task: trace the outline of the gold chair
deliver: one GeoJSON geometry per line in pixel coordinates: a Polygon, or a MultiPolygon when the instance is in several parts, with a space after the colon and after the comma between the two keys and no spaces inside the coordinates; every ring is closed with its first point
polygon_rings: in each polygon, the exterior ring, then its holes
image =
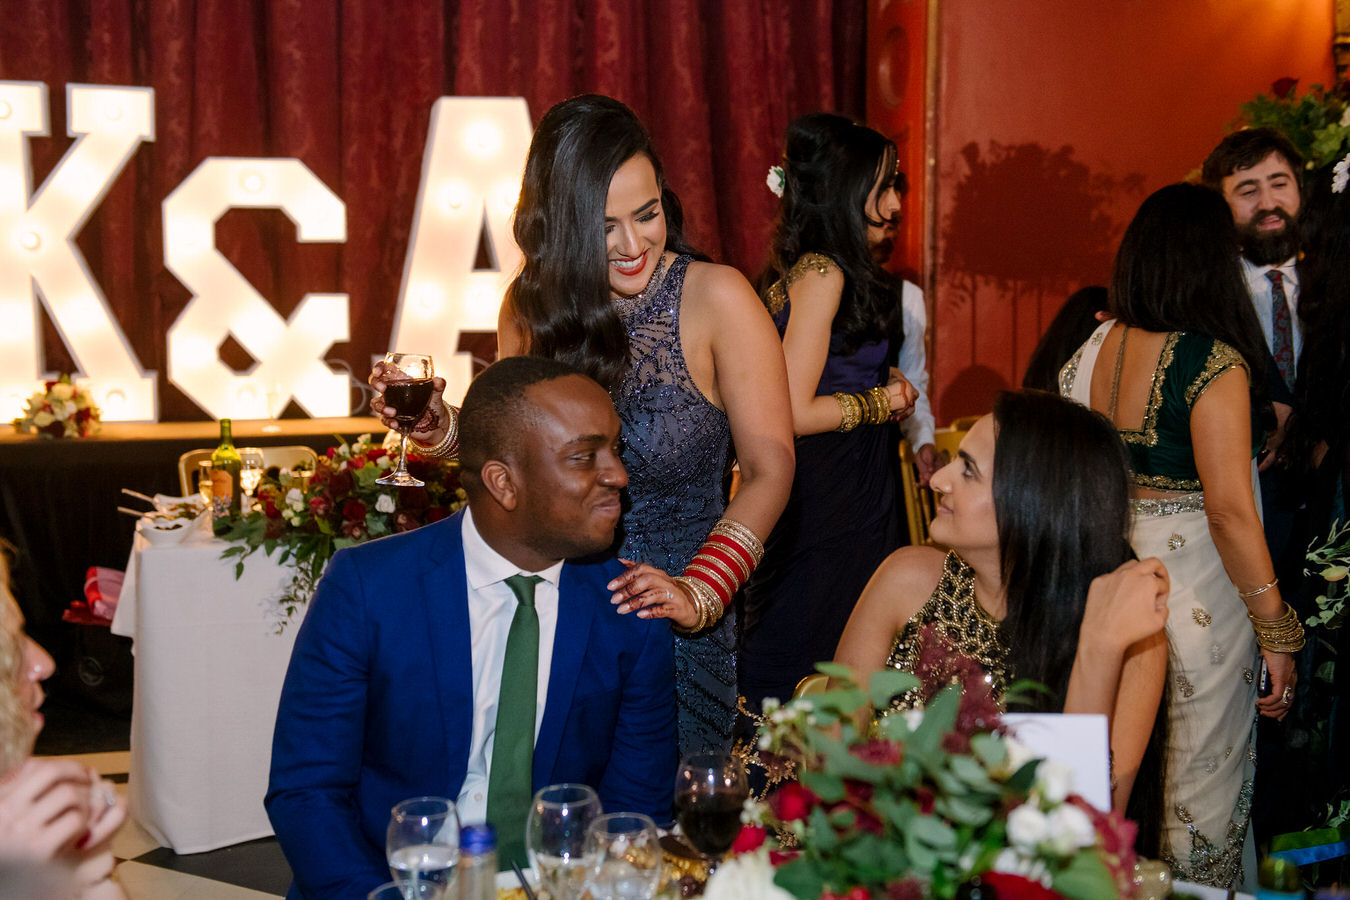
{"type": "MultiPolygon", "coordinates": [[[[289,470],[302,463],[307,463],[311,469],[315,467],[318,457],[313,449],[300,445],[284,445],[262,448],[264,467],[269,468],[275,466],[284,471],[289,470]]],[[[199,463],[203,461],[209,461],[214,451],[213,448],[188,451],[179,456],[178,465],[181,494],[186,497],[195,490],[192,480],[199,463]]]]}
{"type": "Polygon", "coordinates": [[[824,693],[828,686],[828,676],[818,672],[806,676],[799,681],[793,692],[793,700],[804,696],[824,693]]]}

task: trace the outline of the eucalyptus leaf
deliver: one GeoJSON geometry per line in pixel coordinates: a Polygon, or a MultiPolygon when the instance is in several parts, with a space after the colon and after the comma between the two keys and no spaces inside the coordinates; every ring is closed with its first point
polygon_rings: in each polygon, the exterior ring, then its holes
{"type": "Polygon", "coordinates": [[[1068,865],[1052,873],[1052,889],[1072,900],[1114,900],[1117,895],[1117,889],[1109,871],[1099,855],[1092,853],[1078,853],[1070,859],[1068,865]]]}
{"type": "Polygon", "coordinates": [[[826,812],[817,805],[808,816],[809,844],[816,853],[827,854],[837,846],[837,836],[831,827],[826,812]]]}
{"type": "Polygon", "coordinates": [[[803,784],[818,796],[826,803],[836,803],[842,800],[846,794],[842,778],[837,775],[813,771],[801,771],[800,777],[803,784]]]}
{"type": "Polygon", "coordinates": [[[971,801],[961,797],[948,795],[937,798],[935,808],[939,814],[955,822],[975,826],[980,826],[989,822],[993,815],[993,810],[986,804],[971,801]]]}
{"type": "Polygon", "coordinates": [[[811,861],[802,856],[786,863],[775,870],[773,880],[776,885],[800,900],[817,900],[825,889],[825,883],[821,874],[811,861]]]}
{"type": "Polygon", "coordinates": [[[992,782],[983,768],[972,757],[963,755],[952,755],[949,760],[950,770],[959,778],[967,784],[977,789],[989,792],[997,791],[996,785],[992,782]]]}
{"type": "Polygon", "coordinates": [[[912,820],[906,835],[914,836],[936,850],[942,850],[956,848],[956,832],[948,825],[933,815],[920,815],[912,820]]]}
{"type": "Polygon", "coordinates": [[[872,705],[877,708],[883,708],[889,706],[891,698],[916,688],[920,685],[919,679],[911,673],[885,668],[872,675],[867,687],[867,693],[872,705]]]}
{"type": "Polygon", "coordinates": [[[1006,743],[997,736],[991,733],[975,734],[971,739],[971,749],[987,769],[995,769],[1004,764],[1008,757],[1006,743]]]}
{"type": "Polygon", "coordinates": [[[859,683],[852,668],[844,664],[827,661],[828,662],[818,662],[815,667],[819,673],[824,674],[833,679],[837,679],[855,687],[859,683]]]}

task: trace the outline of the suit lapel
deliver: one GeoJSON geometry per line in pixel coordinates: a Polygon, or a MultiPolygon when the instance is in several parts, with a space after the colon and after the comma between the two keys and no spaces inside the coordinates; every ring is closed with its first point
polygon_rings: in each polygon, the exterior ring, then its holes
{"type": "MultiPolygon", "coordinates": [[[[448,771],[453,789],[457,791],[466,773],[473,725],[473,687],[471,637],[461,524],[463,513],[458,513],[451,520],[452,524],[428,553],[430,565],[422,577],[421,594],[425,604],[425,625],[433,652],[431,662],[444,732],[445,745],[449,750],[448,771]]],[[[409,690],[418,690],[418,686],[409,685],[409,690]]]]}
{"type": "Polygon", "coordinates": [[[558,757],[562,734],[571,708],[579,673],[586,651],[597,605],[590,593],[598,588],[579,575],[579,568],[565,563],[560,576],[558,610],[545,711],[535,746],[532,771],[535,790],[549,784],[558,757]]]}

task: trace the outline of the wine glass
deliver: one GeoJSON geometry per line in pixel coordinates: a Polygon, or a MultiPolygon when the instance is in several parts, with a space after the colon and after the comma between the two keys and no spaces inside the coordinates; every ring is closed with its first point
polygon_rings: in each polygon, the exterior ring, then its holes
{"type": "Polygon", "coordinates": [[[261,480],[265,467],[263,451],[258,448],[238,448],[241,461],[240,480],[241,491],[251,506],[256,490],[261,480]]]}
{"type": "Polygon", "coordinates": [[[662,867],[662,850],[658,831],[652,819],[639,813],[616,813],[598,816],[588,828],[586,855],[590,858],[590,873],[587,885],[593,897],[617,900],[652,900],[660,883],[662,867]]]}
{"type": "Polygon", "coordinates": [[[387,860],[395,882],[402,884],[404,900],[445,900],[451,896],[450,885],[458,856],[460,827],[456,807],[450,799],[438,797],[419,797],[406,800],[393,807],[387,832],[386,845],[387,860]]]}
{"type": "Polygon", "coordinates": [[[211,506],[213,495],[212,472],[212,464],[210,460],[202,460],[198,463],[197,474],[197,487],[205,508],[209,510],[211,506]]]}
{"type": "Polygon", "coordinates": [[[376,484],[415,487],[425,483],[407,473],[406,460],[408,436],[424,413],[433,392],[433,365],[431,356],[391,352],[384,356],[386,387],[383,396],[384,402],[396,411],[395,418],[401,438],[399,458],[396,470],[376,480],[376,484]]]}
{"type": "Polygon", "coordinates": [[[706,753],[682,758],[676,774],[675,801],[678,822],[685,837],[707,860],[710,875],[734,842],[741,826],[740,817],[748,792],[746,774],[739,760],[729,753],[706,753]]]}
{"type": "Polygon", "coordinates": [[[585,890],[589,869],[587,850],[587,829],[601,814],[601,804],[595,791],[584,784],[566,783],[545,787],[535,794],[527,819],[526,832],[526,847],[531,865],[539,875],[541,886],[553,900],[578,900],[585,890]]]}

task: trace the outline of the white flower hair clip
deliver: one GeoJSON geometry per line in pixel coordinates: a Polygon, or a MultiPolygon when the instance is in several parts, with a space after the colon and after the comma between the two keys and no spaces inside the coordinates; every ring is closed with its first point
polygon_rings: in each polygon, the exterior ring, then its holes
{"type": "Polygon", "coordinates": [[[1338,194],[1343,192],[1350,181],[1350,152],[1333,167],[1332,192],[1338,194]]]}
{"type": "Polygon", "coordinates": [[[783,196],[785,187],[785,176],[784,169],[780,166],[774,165],[769,168],[766,179],[766,184],[770,191],[780,198],[783,196]]]}

